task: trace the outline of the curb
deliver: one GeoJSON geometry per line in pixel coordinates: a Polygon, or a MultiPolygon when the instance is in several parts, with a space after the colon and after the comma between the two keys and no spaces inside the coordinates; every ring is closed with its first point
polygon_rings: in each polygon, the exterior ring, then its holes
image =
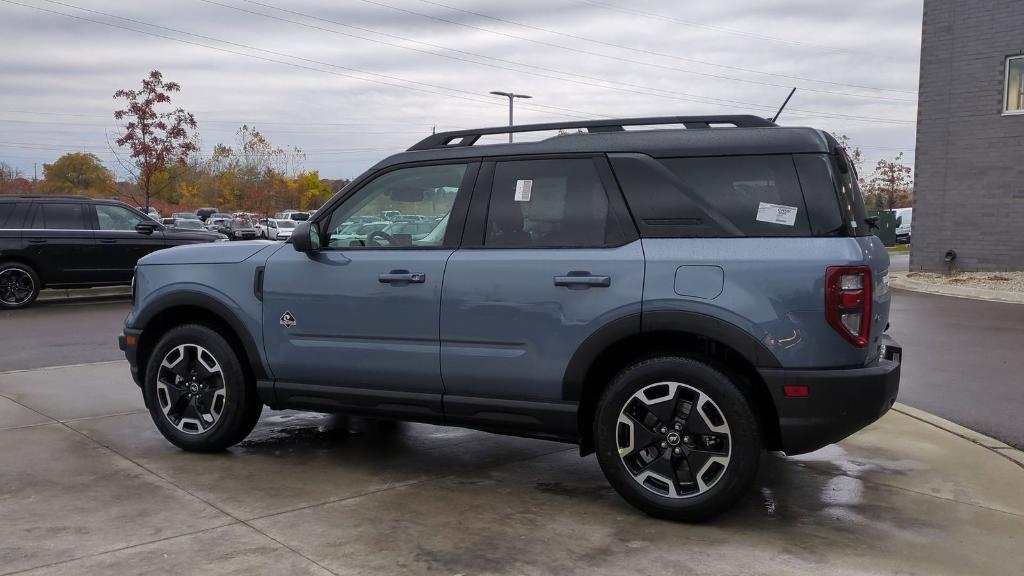
{"type": "Polygon", "coordinates": [[[930,413],[898,402],[892,409],[897,412],[930,425],[974,443],[996,454],[1009,460],[1024,469],[1024,452],[1005,443],[930,413]]]}
{"type": "Polygon", "coordinates": [[[891,274],[890,284],[891,288],[955,297],[1005,303],[1024,304],[1024,293],[955,286],[937,285],[904,277],[906,273],[891,274]]]}
{"type": "Polygon", "coordinates": [[[103,287],[79,289],[45,289],[41,291],[37,299],[38,302],[53,302],[67,300],[77,300],[122,297],[129,297],[131,294],[131,286],[117,286],[115,287],[103,287]]]}

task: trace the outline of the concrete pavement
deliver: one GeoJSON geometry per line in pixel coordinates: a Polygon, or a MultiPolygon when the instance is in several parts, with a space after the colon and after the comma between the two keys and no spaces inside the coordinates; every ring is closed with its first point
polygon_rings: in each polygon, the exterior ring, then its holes
{"type": "Polygon", "coordinates": [[[675,524],[648,518],[627,505],[608,487],[593,457],[580,459],[573,446],[428,425],[364,423],[310,413],[266,411],[251,437],[225,454],[187,454],[166,443],[154,428],[122,361],[91,365],[0,374],[0,573],[42,574],[183,573],[228,574],[549,574],[556,573],[623,574],[703,573],[712,574],[1007,574],[1019,569],[1019,551],[1024,545],[1024,468],[983,446],[896,411],[838,445],[801,457],[765,456],[756,487],[735,511],[704,525],[675,524]]]}

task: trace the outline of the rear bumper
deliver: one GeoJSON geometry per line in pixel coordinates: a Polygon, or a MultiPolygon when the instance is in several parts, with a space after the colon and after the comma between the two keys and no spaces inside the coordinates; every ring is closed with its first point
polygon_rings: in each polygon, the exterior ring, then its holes
{"type": "Polygon", "coordinates": [[[773,398],[779,418],[781,449],[789,455],[806,453],[841,440],[874,422],[888,411],[896,400],[899,388],[901,348],[891,338],[885,337],[886,357],[873,366],[853,369],[800,370],[764,369],[759,370],[773,398]],[[783,385],[805,385],[809,391],[807,397],[787,397],[783,391],[783,385]]]}

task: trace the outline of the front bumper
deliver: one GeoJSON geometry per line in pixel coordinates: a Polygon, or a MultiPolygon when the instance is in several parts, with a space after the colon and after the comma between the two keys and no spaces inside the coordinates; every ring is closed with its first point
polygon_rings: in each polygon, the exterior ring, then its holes
{"type": "Polygon", "coordinates": [[[124,333],[118,336],[118,343],[119,349],[123,351],[129,363],[132,377],[136,384],[142,387],[142,378],[139,372],[139,368],[137,358],[138,348],[138,344],[142,331],[140,330],[125,328],[124,333]]]}
{"type": "Polygon", "coordinates": [[[779,418],[781,450],[790,455],[806,453],[841,440],[874,422],[888,411],[896,401],[899,388],[902,348],[888,336],[883,336],[885,348],[884,359],[869,367],[850,369],[805,370],[761,369],[760,373],[771,393],[779,418]],[[806,397],[789,397],[784,394],[783,386],[806,385],[809,393],[806,397]]]}

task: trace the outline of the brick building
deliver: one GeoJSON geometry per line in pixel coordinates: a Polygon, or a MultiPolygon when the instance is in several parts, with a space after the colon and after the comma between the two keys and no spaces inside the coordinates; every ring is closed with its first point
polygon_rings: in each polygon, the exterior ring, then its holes
{"type": "Polygon", "coordinates": [[[938,271],[946,270],[944,256],[948,249],[957,252],[956,265],[961,270],[1024,270],[1024,0],[924,0],[924,6],[917,133],[916,169],[911,268],[938,271]]]}

